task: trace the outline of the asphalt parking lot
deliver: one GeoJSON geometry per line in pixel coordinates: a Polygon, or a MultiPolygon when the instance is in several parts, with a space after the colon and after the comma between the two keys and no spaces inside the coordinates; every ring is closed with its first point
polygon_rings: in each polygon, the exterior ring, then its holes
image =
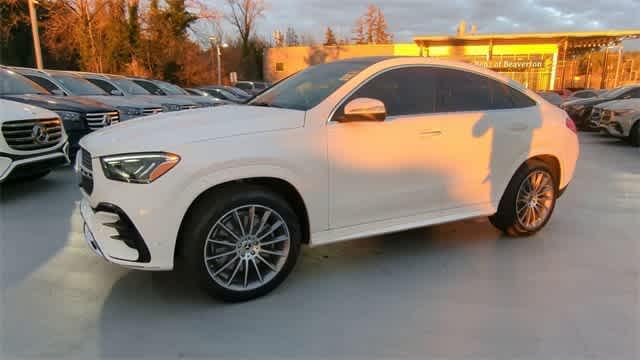
{"type": "Polygon", "coordinates": [[[271,295],[251,302],[233,305],[215,302],[182,281],[179,273],[150,273],[122,269],[94,256],[83,241],[77,203],[80,198],[71,169],[61,169],[43,180],[0,187],[0,221],[2,288],[0,308],[0,359],[40,357],[55,358],[239,358],[282,359],[323,358],[572,359],[636,359],[640,357],[640,229],[640,151],[616,140],[593,134],[581,134],[582,152],[575,180],[557,206],[553,219],[538,236],[512,240],[501,235],[483,218],[305,250],[291,277],[271,295]]]}

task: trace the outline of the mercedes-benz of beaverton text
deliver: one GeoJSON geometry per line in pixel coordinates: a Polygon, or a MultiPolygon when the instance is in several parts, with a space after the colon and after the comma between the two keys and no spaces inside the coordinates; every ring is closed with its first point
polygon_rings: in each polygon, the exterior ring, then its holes
{"type": "Polygon", "coordinates": [[[138,100],[138,99],[158,105],[162,107],[164,112],[192,109],[199,107],[199,105],[192,101],[168,96],[156,96],[151,94],[142,87],[126,77],[115,75],[99,74],[79,72],[77,74],[105,91],[113,96],[125,96],[125,97],[138,100]]]}
{"type": "Polygon", "coordinates": [[[0,183],[10,179],[35,179],[45,176],[54,168],[69,163],[67,135],[64,130],[61,120],[57,114],[51,111],[22,103],[0,99],[0,183]]]}
{"type": "Polygon", "coordinates": [[[52,70],[42,70],[27,68],[11,68],[15,71],[18,72],[46,89],[53,94],[64,96],[83,96],[107,105],[115,107],[120,113],[120,121],[125,121],[137,117],[155,114],[163,111],[161,106],[138,99],[115,96],[111,96],[103,90],[82,77],[68,72],[52,70]]]}
{"type": "Polygon", "coordinates": [[[640,147],[640,99],[627,99],[608,103],[601,111],[601,116],[596,125],[604,131],[609,135],[627,140],[631,144],[636,147],[640,147]]]}
{"type": "Polygon", "coordinates": [[[611,90],[599,95],[598,97],[574,100],[563,103],[562,108],[566,110],[579,129],[584,129],[586,130],[593,129],[591,122],[592,118],[599,118],[601,114],[592,112],[595,105],[615,100],[621,100],[635,98],[640,98],[640,85],[628,85],[611,90]]]}
{"type": "Polygon", "coordinates": [[[317,245],[487,215],[496,227],[513,236],[531,235],[542,229],[550,218],[557,200],[573,178],[579,151],[575,126],[566,113],[510,79],[473,65],[426,58],[375,57],[346,60],[313,66],[279,83],[245,105],[231,105],[158,115],[151,121],[143,118],[121,124],[85,137],[76,165],[83,194],[81,205],[85,236],[91,247],[108,261],[135,269],[169,270],[180,260],[211,295],[230,301],[247,300],[267,293],[284,280],[295,264],[302,244],[317,245]]]}
{"type": "Polygon", "coordinates": [[[170,96],[176,98],[180,98],[195,102],[197,104],[201,107],[216,106],[222,105],[227,103],[215,98],[190,95],[187,91],[176,85],[166,82],[158,80],[152,80],[135,78],[131,78],[132,81],[141,86],[154,95],[161,96],[170,96]]]}
{"type": "Polygon", "coordinates": [[[93,131],[118,122],[120,115],[117,109],[83,97],[67,96],[69,97],[54,96],[45,89],[23,76],[11,70],[0,67],[0,97],[6,99],[41,107],[56,112],[61,119],[69,140],[70,154],[74,155],[78,148],[78,143],[81,137],[93,131]]]}

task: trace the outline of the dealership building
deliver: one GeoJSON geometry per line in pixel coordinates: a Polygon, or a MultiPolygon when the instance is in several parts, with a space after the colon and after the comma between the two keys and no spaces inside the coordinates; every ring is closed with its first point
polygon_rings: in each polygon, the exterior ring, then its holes
{"type": "MultiPolygon", "coordinates": [[[[496,71],[518,81],[533,90],[546,90],[570,87],[570,82],[576,73],[574,58],[595,51],[605,50],[605,62],[613,63],[617,77],[621,67],[620,61],[622,48],[620,44],[624,40],[640,38],[640,30],[585,32],[519,33],[503,34],[466,34],[463,27],[456,36],[416,36],[413,43],[380,45],[349,45],[298,47],[279,47],[267,49],[264,60],[264,77],[270,81],[276,81],[312,65],[342,59],[364,56],[420,56],[461,60],[496,71]]],[[[612,82],[605,82],[606,72],[612,67],[602,66],[603,74],[597,74],[602,81],[589,86],[595,88],[611,86],[612,82]]]]}

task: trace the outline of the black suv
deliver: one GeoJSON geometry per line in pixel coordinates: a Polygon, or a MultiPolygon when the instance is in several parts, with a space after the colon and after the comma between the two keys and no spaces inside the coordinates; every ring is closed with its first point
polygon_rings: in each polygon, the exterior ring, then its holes
{"type": "Polygon", "coordinates": [[[120,115],[117,109],[92,100],[81,97],[71,96],[64,97],[54,96],[45,89],[21,75],[9,69],[0,68],[0,97],[11,100],[41,107],[56,112],[61,118],[69,139],[69,154],[73,157],[78,149],[79,139],[94,130],[119,122],[120,115]]]}

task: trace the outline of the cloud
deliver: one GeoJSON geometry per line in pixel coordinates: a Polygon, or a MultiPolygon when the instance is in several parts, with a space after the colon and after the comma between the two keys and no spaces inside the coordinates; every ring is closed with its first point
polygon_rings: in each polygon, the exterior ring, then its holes
{"type": "MultiPolygon", "coordinates": [[[[382,9],[396,41],[409,43],[414,35],[453,34],[459,21],[464,19],[469,24],[477,24],[479,32],[521,32],[574,31],[604,29],[624,29],[638,27],[637,16],[640,12],[640,0],[616,0],[615,2],[591,0],[511,0],[507,1],[477,0],[456,0],[442,1],[420,0],[376,0],[370,1],[382,9]]],[[[274,30],[279,29],[284,31],[288,26],[294,27],[298,33],[307,33],[318,39],[322,39],[325,27],[330,26],[341,36],[346,37],[351,36],[351,31],[356,18],[365,12],[367,1],[343,0],[266,0],[269,5],[268,13],[259,23],[259,33],[268,36],[274,30]]],[[[225,0],[204,0],[222,10],[226,10],[225,0]]]]}

